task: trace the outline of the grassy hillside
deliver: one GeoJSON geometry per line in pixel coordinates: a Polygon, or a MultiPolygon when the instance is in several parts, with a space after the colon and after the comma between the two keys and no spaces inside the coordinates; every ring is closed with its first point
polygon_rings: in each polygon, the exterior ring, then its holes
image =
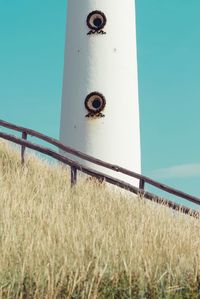
{"type": "Polygon", "coordinates": [[[104,186],[96,186],[82,179],[77,187],[70,191],[68,171],[58,166],[51,166],[30,155],[24,167],[20,166],[19,153],[11,149],[5,142],[0,142],[0,298],[33,298],[37,299],[86,298],[117,298],[153,299],[162,298],[198,298],[200,286],[200,221],[184,215],[176,215],[167,208],[147,203],[140,199],[117,192],[110,191],[104,186]]]}

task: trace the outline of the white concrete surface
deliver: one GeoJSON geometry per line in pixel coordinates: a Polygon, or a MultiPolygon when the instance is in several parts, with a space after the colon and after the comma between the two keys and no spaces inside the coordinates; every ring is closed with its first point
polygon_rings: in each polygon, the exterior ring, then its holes
{"type": "MultiPolygon", "coordinates": [[[[139,107],[138,102],[137,50],[136,45],[135,7],[133,0],[68,0],[68,10],[66,38],[65,59],[61,116],[60,141],[69,146],[100,159],[121,166],[138,173],[141,173],[140,140],[139,107]],[[96,91],[102,93],[106,100],[106,106],[103,113],[106,116],[102,118],[89,118],[85,116],[88,114],[84,104],[86,96],[90,93],[96,91]],[[106,35],[98,34],[86,35],[90,30],[87,25],[86,21],[88,14],[95,10],[101,11],[106,15],[107,21],[105,28],[106,35]]],[[[94,168],[103,171],[127,182],[132,183],[137,186],[138,182],[133,179],[118,173],[102,169],[98,166],[92,166],[94,168]]],[[[90,162],[83,162],[84,165],[91,166],[90,162]]]]}

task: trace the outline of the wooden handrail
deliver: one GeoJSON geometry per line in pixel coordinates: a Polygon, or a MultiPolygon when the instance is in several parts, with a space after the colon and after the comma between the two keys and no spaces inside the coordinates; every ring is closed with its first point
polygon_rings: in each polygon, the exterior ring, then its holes
{"type": "MultiPolygon", "coordinates": [[[[26,141],[28,135],[35,137],[39,139],[47,142],[55,146],[63,151],[71,154],[82,159],[111,170],[125,174],[139,180],[139,190],[137,187],[137,193],[145,193],[145,198],[148,192],[145,192],[145,184],[149,184],[159,189],[174,195],[185,199],[200,206],[200,198],[194,196],[170,187],[164,184],[160,183],[145,176],[136,173],[119,166],[111,164],[95,158],[76,150],[69,147],[63,144],[59,141],[55,139],[33,130],[0,120],[0,126],[22,133],[22,140],[14,136],[3,133],[0,133],[0,137],[22,145],[21,155],[22,157],[22,164],[24,161],[24,155],[25,147],[34,146],[38,147],[36,144],[26,141]]],[[[71,173],[72,185],[76,184],[77,176],[77,170],[85,172],[87,167],[80,166],[81,164],[78,165],[81,167],[76,166],[77,163],[72,160],[68,159],[68,162],[60,161],[71,166],[71,173]]],[[[49,153],[53,153],[53,158],[57,159],[56,152],[46,148],[44,154],[49,155],[49,153]]],[[[127,185],[125,182],[119,181],[123,184],[127,185]]],[[[34,149],[38,151],[38,148],[31,148],[34,149]]],[[[64,157],[63,155],[59,155],[59,157],[64,157]]],[[[102,178],[102,173],[100,173],[100,177],[102,178]]],[[[93,176],[97,177],[97,173],[93,176]]]]}
{"type": "Polygon", "coordinates": [[[101,172],[92,169],[84,166],[79,163],[72,160],[50,149],[40,145],[35,144],[29,141],[4,133],[0,132],[0,138],[7,140],[26,147],[51,157],[86,174],[119,187],[126,190],[138,195],[142,194],[145,198],[160,204],[165,204],[169,207],[173,209],[184,213],[193,216],[198,216],[198,212],[183,205],[180,205],[166,199],[164,199],[149,192],[144,192],[138,188],[135,187],[123,181],[119,180],[101,172]]]}
{"type": "Polygon", "coordinates": [[[200,198],[194,196],[181,191],[151,179],[145,176],[136,173],[119,166],[114,165],[95,158],[76,150],[69,147],[63,144],[57,140],[53,138],[47,136],[34,130],[23,127],[17,126],[13,124],[0,120],[0,126],[11,129],[15,131],[22,132],[26,132],[26,134],[36,137],[53,145],[66,152],[90,162],[95,164],[117,172],[120,172],[127,175],[137,179],[143,184],[147,183],[157,188],[174,195],[183,198],[196,204],[200,205],[200,198]]]}

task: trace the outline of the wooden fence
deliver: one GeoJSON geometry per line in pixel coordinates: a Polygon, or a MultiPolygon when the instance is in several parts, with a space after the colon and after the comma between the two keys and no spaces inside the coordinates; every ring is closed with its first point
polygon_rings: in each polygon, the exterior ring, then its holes
{"type": "Polygon", "coordinates": [[[77,177],[78,171],[82,172],[99,180],[106,182],[144,197],[160,204],[165,204],[171,208],[196,217],[200,215],[198,212],[183,205],[178,204],[174,202],[155,195],[145,190],[145,186],[148,184],[168,193],[172,194],[193,203],[200,205],[200,198],[191,195],[175,189],[144,176],[131,171],[116,165],[111,164],[100,160],[80,152],[65,145],[53,138],[47,136],[31,129],[22,127],[0,120],[0,126],[21,133],[21,138],[8,134],[4,132],[0,132],[0,138],[13,142],[16,144],[21,145],[21,161],[23,165],[25,162],[25,149],[28,148],[44,154],[53,158],[71,167],[71,185],[74,186],[77,182],[77,177]],[[28,136],[32,136],[37,138],[57,147],[59,149],[66,153],[70,154],[92,163],[114,171],[119,172],[139,180],[139,189],[125,182],[83,165],[51,149],[38,144],[33,143],[27,140],[28,136]]]}

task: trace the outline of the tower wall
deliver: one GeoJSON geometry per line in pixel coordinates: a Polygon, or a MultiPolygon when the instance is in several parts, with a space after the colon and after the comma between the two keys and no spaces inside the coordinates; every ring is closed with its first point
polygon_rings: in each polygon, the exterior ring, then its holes
{"type": "MultiPolygon", "coordinates": [[[[82,152],[103,160],[126,168],[139,173],[141,172],[139,115],[138,95],[137,57],[136,42],[135,9],[133,0],[68,0],[68,10],[66,40],[64,73],[61,117],[60,138],[61,142],[82,152]],[[103,95],[105,102],[105,108],[98,114],[90,113],[87,108],[85,102],[86,97],[93,92],[97,92],[103,95]],[[104,13],[106,20],[106,24],[101,33],[95,31],[91,34],[91,28],[89,28],[86,21],[89,14],[97,10],[104,13]]],[[[135,180],[121,174],[104,169],[103,171],[128,182],[136,184],[135,180]]],[[[92,167],[90,163],[81,161],[85,165],[92,167]]],[[[94,168],[98,170],[103,170],[98,166],[92,166],[94,168]]]]}

